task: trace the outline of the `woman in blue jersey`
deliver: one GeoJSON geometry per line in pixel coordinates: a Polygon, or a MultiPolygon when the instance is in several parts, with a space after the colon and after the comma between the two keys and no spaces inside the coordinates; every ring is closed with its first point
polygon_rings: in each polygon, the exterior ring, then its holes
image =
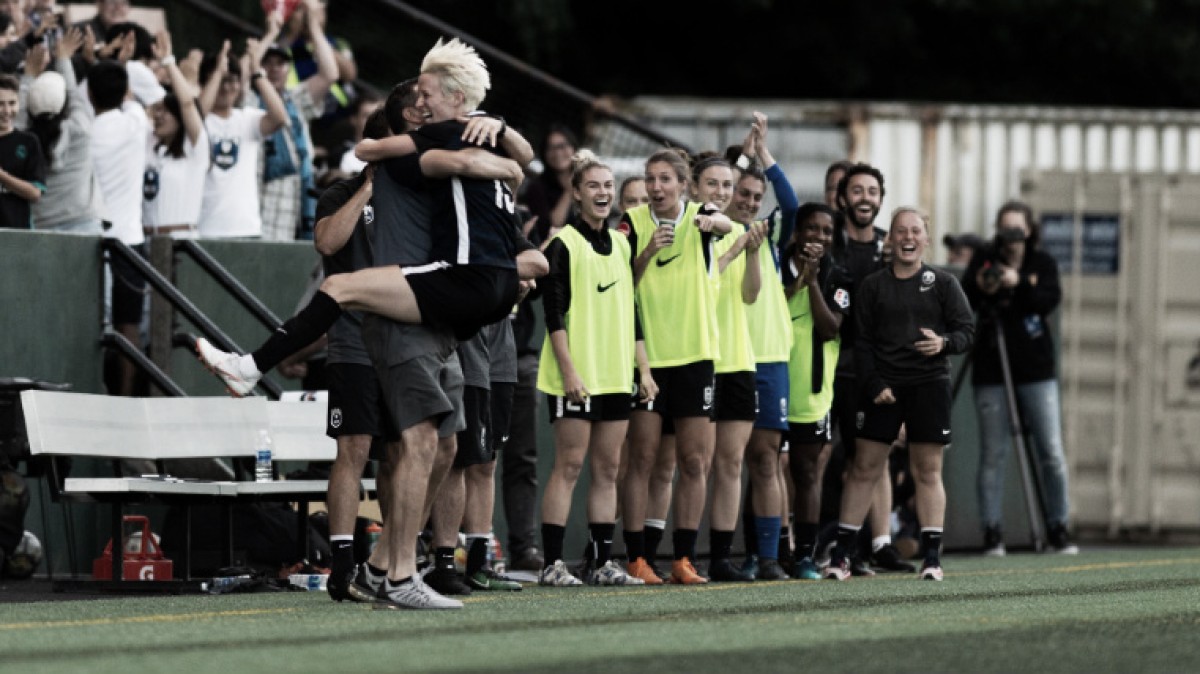
{"type": "Polygon", "coordinates": [[[628,426],[635,354],[634,292],[627,240],[604,226],[615,197],[613,171],[585,149],[574,156],[570,185],[578,222],[568,222],[544,249],[551,268],[541,286],[547,332],[539,365],[538,388],[547,394],[555,438],[555,461],[542,498],[542,536],[546,562],[538,583],[551,586],[582,585],[563,563],[563,543],[572,494],[586,458],[590,458],[591,474],[587,504],[591,549],[588,556],[597,566],[587,580],[594,585],[644,584],[642,580],[629,576],[609,558],[617,511],[617,480],[621,446],[628,426]]]}
{"type": "Polygon", "coordinates": [[[664,417],[674,423],[679,474],[675,497],[674,561],[670,580],[686,585],[708,582],[692,566],[698,529],[706,500],[706,469],[715,443],[715,428],[712,422],[714,371],[718,337],[716,323],[717,263],[713,239],[731,232],[731,222],[716,206],[685,200],[689,171],[685,157],[676,150],[662,150],[646,161],[645,175],[650,204],[628,210],[618,228],[629,236],[639,315],[653,377],[659,387],[658,399],[631,414],[629,460],[622,497],[626,547],[631,562],[629,572],[653,585],[658,580],[644,558],[643,523],[646,512],[648,479],[660,443],[664,417]]]}

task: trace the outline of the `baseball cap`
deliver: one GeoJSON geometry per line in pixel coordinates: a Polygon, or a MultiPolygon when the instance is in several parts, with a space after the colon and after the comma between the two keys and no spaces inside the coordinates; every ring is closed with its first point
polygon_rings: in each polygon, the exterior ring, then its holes
{"type": "Polygon", "coordinates": [[[63,110],[66,99],[66,89],[65,80],[60,73],[53,71],[47,71],[39,75],[30,86],[26,103],[28,112],[32,116],[37,116],[43,114],[57,115],[63,110]]]}
{"type": "Polygon", "coordinates": [[[274,43],[268,46],[263,55],[263,60],[270,56],[277,56],[289,62],[293,60],[291,50],[287,47],[279,43],[274,43]]]}

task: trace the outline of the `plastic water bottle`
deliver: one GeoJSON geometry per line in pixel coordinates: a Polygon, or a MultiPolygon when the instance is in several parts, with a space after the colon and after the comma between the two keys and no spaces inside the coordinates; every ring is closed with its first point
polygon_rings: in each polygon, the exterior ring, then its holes
{"type": "Polygon", "coordinates": [[[209,594],[226,594],[234,591],[239,587],[250,583],[254,579],[249,575],[239,575],[235,576],[214,577],[208,582],[201,584],[201,590],[209,594]]]}
{"type": "Polygon", "coordinates": [[[368,546],[369,552],[373,552],[381,536],[383,529],[378,523],[373,521],[366,527],[365,531],[367,535],[368,546]]]}
{"type": "Polygon", "coordinates": [[[256,449],[255,478],[255,482],[270,482],[274,480],[273,470],[272,447],[272,442],[269,433],[266,429],[260,429],[258,443],[256,449]]]}

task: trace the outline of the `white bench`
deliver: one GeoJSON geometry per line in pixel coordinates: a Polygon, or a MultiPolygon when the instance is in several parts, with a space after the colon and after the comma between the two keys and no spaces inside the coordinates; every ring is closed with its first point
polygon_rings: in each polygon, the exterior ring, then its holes
{"type": "MultiPolygon", "coordinates": [[[[207,480],[171,476],[162,468],[168,461],[182,459],[243,460],[248,463],[254,459],[260,429],[269,429],[275,461],[332,461],[336,456],[336,442],[325,435],[325,404],[309,402],[271,401],[261,397],[237,398],[220,397],[134,398],[67,392],[27,390],[20,393],[31,455],[50,458],[48,472],[55,497],[69,500],[112,503],[113,541],[120,540],[124,504],[153,501],[183,506],[189,523],[181,575],[187,579],[190,569],[190,506],[197,503],[217,503],[229,506],[238,501],[296,501],[301,545],[306,546],[308,502],[325,498],[328,480],[275,480],[267,483],[233,479],[207,480]],[[118,477],[68,477],[58,464],[57,458],[90,458],[155,462],[161,468],[153,475],[118,477]]],[[[375,480],[363,480],[363,490],[374,492],[375,480]]],[[[119,581],[120,564],[114,564],[114,581],[119,581]]],[[[232,552],[232,542],[225,551],[227,564],[232,552]]]]}

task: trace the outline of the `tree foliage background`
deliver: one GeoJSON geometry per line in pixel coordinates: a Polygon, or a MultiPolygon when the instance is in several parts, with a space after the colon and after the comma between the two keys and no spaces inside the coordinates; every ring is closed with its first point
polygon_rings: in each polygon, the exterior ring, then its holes
{"type": "MultiPolygon", "coordinates": [[[[590,93],[631,97],[644,94],[761,98],[905,100],[1200,108],[1200,0],[940,0],[799,2],[795,0],[732,0],[715,12],[709,3],[632,0],[410,0],[408,4],[590,93]]],[[[385,0],[329,0],[329,32],[350,39],[358,56],[362,78],[384,87],[416,69],[410,54],[394,47],[407,39],[421,39],[415,54],[428,49],[427,37],[410,37],[402,14],[386,11],[385,0]]],[[[166,7],[179,43],[215,50],[221,31],[180,1],[141,2],[166,7]]],[[[258,2],[219,0],[212,3],[259,25],[263,15],[258,2]]]]}

